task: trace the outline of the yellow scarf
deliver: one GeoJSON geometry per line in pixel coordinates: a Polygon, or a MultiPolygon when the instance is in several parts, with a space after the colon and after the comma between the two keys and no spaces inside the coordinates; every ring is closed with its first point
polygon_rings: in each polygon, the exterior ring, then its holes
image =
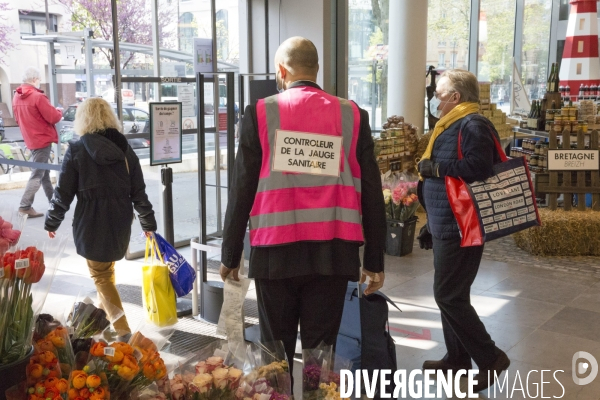
{"type": "Polygon", "coordinates": [[[431,158],[433,148],[435,140],[451,125],[458,120],[463,118],[471,114],[479,112],[479,104],[472,102],[465,102],[459,104],[437,122],[427,147],[420,160],[431,158]]]}

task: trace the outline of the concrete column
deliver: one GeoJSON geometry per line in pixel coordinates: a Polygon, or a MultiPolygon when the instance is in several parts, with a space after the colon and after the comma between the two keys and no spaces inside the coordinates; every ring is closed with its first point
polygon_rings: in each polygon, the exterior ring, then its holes
{"type": "Polygon", "coordinates": [[[387,110],[388,116],[395,115],[405,116],[405,121],[420,127],[422,133],[425,111],[424,107],[427,41],[427,17],[428,1],[395,0],[389,2],[389,20],[388,71],[388,103],[387,110]]]}

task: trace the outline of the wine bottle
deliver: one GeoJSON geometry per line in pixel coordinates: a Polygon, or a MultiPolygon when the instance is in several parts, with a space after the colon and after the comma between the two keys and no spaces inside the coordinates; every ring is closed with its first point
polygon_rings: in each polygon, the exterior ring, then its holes
{"type": "Polygon", "coordinates": [[[554,87],[555,87],[555,91],[559,91],[558,90],[560,86],[559,70],[559,66],[558,63],[555,63],[555,74],[554,78],[555,82],[554,87]]]}
{"type": "Polygon", "coordinates": [[[555,91],[554,88],[554,83],[555,65],[553,62],[551,69],[551,71],[548,77],[547,82],[546,91],[551,93],[555,91]]]}

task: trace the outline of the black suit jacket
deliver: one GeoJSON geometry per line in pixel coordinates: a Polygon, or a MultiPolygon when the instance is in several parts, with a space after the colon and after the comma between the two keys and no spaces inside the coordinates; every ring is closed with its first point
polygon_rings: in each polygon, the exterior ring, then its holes
{"type": "MultiPolygon", "coordinates": [[[[317,242],[298,242],[284,245],[264,247],[253,247],[250,256],[250,277],[260,279],[281,279],[312,274],[348,276],[352,281],[358,279],[360,263],[359,244],[340,240],[317,242]]],[[[256,110],[255,106],[247,106],[242,120],[240,132],[240,141],[233,171],[232,186],[229,191],[227,209],[225,218],[222,248],[222,263],[229,268],[234,268],[239,265],[243,248],[243,240],[257,189],[262,160],[262,150],[259,137],[256,110]]],[[[361,169],[363,226],[365,242],[363,267],[373,272],[383,272],[386,228],[386,220],[380,173],[375,159],[368,113],[360,108],[361,125],[357,148],[357,158],[361,169]]],[[[294,82],[291,86],[311,86],[321,89],[311,81],[294,82]]]]}

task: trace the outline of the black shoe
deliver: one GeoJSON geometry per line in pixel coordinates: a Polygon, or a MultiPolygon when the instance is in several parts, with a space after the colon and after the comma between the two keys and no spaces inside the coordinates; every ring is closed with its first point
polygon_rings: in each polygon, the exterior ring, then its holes
{"type": "Polygon", "coordinates": [[[499,378],[503,371],[507,370],[510,365],[510,360],[504,351],[499,350],[500,352],[497,358],[490,366],[486,368],[481,370],[474,378],[478,383],[474,386],[473,393],[479,392],[495,384],[497,378],[499,378]]]}
{"type": "Polygon", "coordinates": [[[457,371],[463,369],[468,370],[472,368],[472,365],[454,365],[442,359],[443,360],[428,360],[423,363],[422,370],[430,370],[441,371],[445,373],[449,371],[453,371],[453,375],[457,371]]]}

